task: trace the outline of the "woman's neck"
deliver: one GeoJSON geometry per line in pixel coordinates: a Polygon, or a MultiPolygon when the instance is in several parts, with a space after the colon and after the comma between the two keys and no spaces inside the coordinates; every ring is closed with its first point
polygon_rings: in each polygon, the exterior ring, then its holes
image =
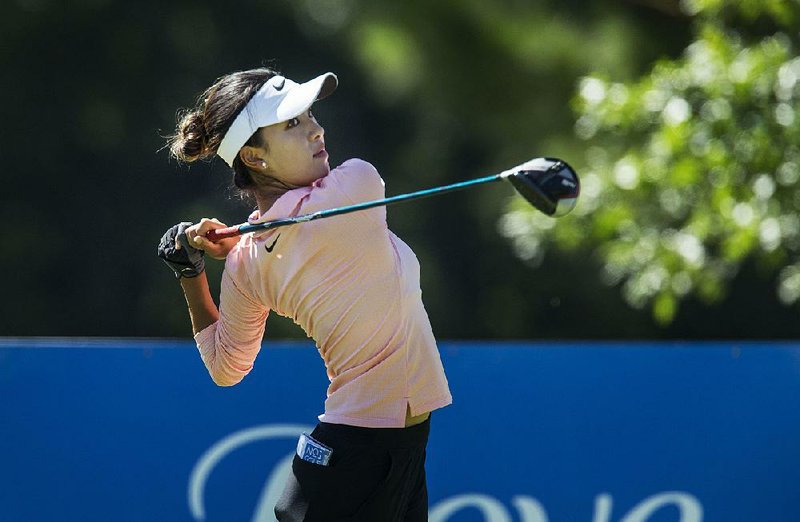
{"type": "Polygon", "coordinates": [[[293,186],[270,175],[262,174],[257,179],[257,186],[255,191],[255,195],[260,214],[262,215],[269,210],[274,203],[285,193],[298,187],[293,186]]]}
{"type": "Polygon", "coordinates": [[[256,200],[260,214],[264,215],[272,206],[286,191],[279,193],[272,192],[268,193],[256,193],[256,200]]]}

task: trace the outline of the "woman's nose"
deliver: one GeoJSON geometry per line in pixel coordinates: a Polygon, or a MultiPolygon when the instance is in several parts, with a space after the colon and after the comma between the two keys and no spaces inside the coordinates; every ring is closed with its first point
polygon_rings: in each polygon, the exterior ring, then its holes
{"type": "Polygon", "coordinates": [[[318,122],[314,121],[310,132],[309,137],[310,141],[314,141],[320,139],[324,137],[324,129],[318,122]]]}

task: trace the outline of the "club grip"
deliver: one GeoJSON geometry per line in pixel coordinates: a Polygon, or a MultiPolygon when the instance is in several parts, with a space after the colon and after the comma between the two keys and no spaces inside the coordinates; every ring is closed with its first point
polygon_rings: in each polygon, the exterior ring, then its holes
{"type": "Polygon", "coordinates": [[[210,241],[215,243],[223,239],[240,235],[241,233],[238,225],[236,226],[228,227],[219,229],[211,230],[206,234],[206,238],[210,241]]]}

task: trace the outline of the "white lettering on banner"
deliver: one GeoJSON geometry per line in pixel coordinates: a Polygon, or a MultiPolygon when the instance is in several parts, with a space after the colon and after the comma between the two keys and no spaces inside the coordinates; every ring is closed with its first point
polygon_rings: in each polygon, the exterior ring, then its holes
{"type": "Polygon", "coordinates": [[[274,512],[274,508],[282,493],[287,480],[291,472],[292,463],[295,453],[291,453],[278,463],[267,481],[262,491],[258,505],[253,517],[253,522],[277,522],[274,512]]]}
{"type": "Polygon", "coordinates": [[[680,513],[679,522],[701,522],[703,514],[702,507],[697,499],[687,493],[681,492],[665,492],[646,499],[628,513],[628,515],[621,522],[644,522],[649,519],[651,515],[663,507],[671,505],[677,507],[680,513]]]}
{"type": "MultiPolygon", "coordinates": [[[[622,522],[646,522],[657,511],[663,507],[673,506],[678,509],[680,516],[677,522],[702,522],[703,510],[699,501],[693,495],[683,492],[666,492],[646,498],[636,506],[620,521],[622,522]]],[[[608,494],[601,494],[596,497],[594,522],[609,522],[613,504],[612,496],[608,494]]]]}
{"type": "MultiPolygon", "coordinates": [[[[283,438],[296,439],[303,432],[311,432],[313,428],[300,425],[267,425],[246,429],[229,435],[212,446],[199,459],[190,476],[188,491],[188,502],[193,518],[198,521],[205,520],[204,501],[205,485],[213,469],[231,452],[254,441],[283,438]]],[[[429,517],[430,522],[447,522],[454,519],[454,515],[465,510],[477,510],[486,522],[512,522],[512,516],[501,502],[493,497],[478,493],[458,495],[443,499],[431,507],[429,517]]],[[[648,497],[633,507],[619,522],[648,522],[657,511],[667,507],[677,508],[680,517],[675,522],[703,522],[703,508],[698,499],[688,492],[668,491],[648,497]]],[[[263,488],[251,522],[276,522],[273,510],[291,470],[294,452],[279,460],[270,474],[263,488]]],[[[549,522],[546,511],[539,501],[529,496],[517,495],[510,500],[521,522],[549,522]]],[[[612,522],[613,498],[608,492],[596,495],[592,522],[612,522]]]]}
{"type": "MultiPolygon", "coordinates": [[[[634,507],[620,522],[647,522],[654,513],[664,507],[673,506],[678,508],[680,516],[676,522],[702,522],[703,512],[701,504],[693,495],[683,492],[665,492],[645,499],[634,507]]],[[[452,516],[465,509],[477,509],[483,517],[484,522],[512,522],[511,516],[502,504],[494,498],[481,494],[466,494],[449,498],[440,502],[434,506],[430,513],[430,522],[448,522],[452,516]]],[[[511,500],[518,513],[521,522],[548,522],[547,514],[540,503],[535,499],[524,496],[516,496],[511,500]]],[[[594,522],[610,522],[613,500],[607,493],[596,496],[594,522]]]]}
{"type": "Polygon", "coordinates": [[[495,522],[511,522],[511,519],[503,505],[498,501],[491,497],[479,494],[466,494],[453,497],[439,502],[429,513],[429,522],[443,522],[449,519],[451,515],[465,508],[476,508],[481,512],[486,521],[495,522]]]}
{"type": "Polygon", "coordinates": [[[609,522],[611,515],[613,502],[611,496],[607,494],[601,494],[596,497],[595,502],[595,508],[593,522],[609,522]]]}
{"type": "Polygon", "coordinates": [[[512,498],[512,504],[520,514],[521,520],[528,522],[548,522],[548,517],[542,505],[536,500],[532,498],[524,496],[516,496],[512,498]]]}
{"type": "MultiPolygon", "coordinates": [[[[188,501],[191,513],[195,520],[201,521],[205,519],[204,503],[203,502],[205,485],[212,471],[220,461],[235,449],[258,440],[277,438],[286,438],[297,439],[302,432],[311,432],[313,427],[301,425],[266,425],[251,428],[236,432],[224,438],[215,444],[202,455],[196,464],[190,476],[188,491],[188,501]]],[[[268,484],[272,484],[277,475],[281,475],[276,470],[271,476],[268,484]]],[[[275,488],[269,486],[263,491],[270,494],[275,488]]]]}

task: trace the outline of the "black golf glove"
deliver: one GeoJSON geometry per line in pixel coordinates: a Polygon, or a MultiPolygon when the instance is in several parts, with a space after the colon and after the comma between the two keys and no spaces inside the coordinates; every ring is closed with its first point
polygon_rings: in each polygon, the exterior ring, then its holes
{"type": "Polygon", "coordinates": [[[190,245],[185,230],[193,224],[189,222],[182,222],[168,229],[161,239],[158,248],[158,256],[174,271],[177,278],[185,277],[190,278],[195,277],[204,271],[204,252],[190,245]],[[180,249],[176,249],[176,238],[180,245],[180,249]]]}

